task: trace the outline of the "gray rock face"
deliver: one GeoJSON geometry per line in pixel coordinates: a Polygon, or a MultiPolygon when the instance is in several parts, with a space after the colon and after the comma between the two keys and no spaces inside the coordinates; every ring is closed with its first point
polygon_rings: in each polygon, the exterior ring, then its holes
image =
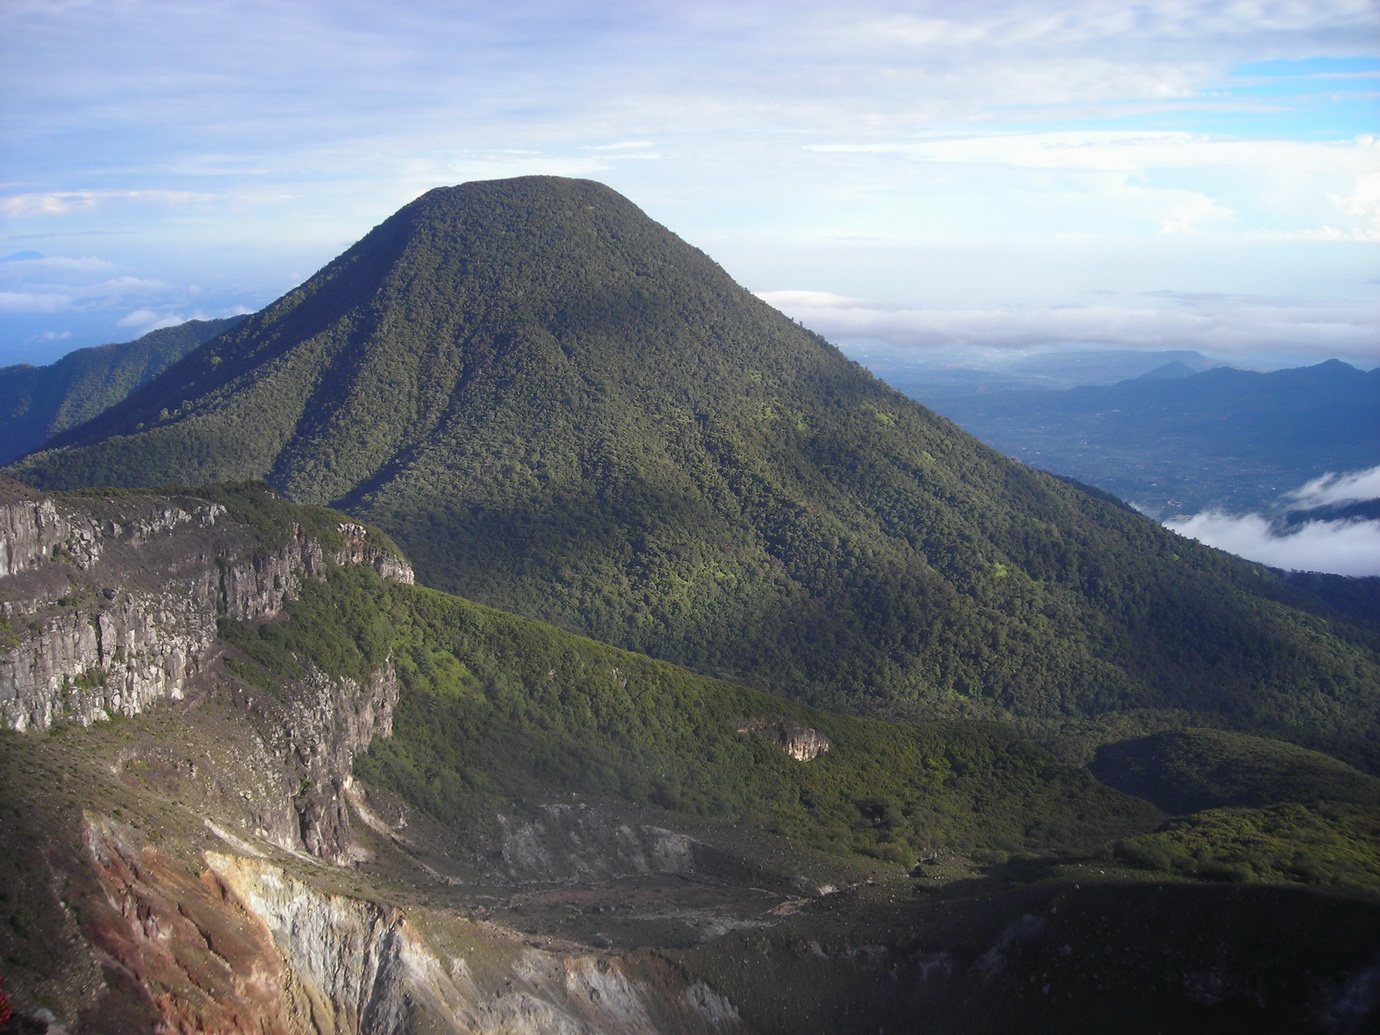
{"type": "Polygon", "coordinates": [[[323,893],[268,862],[209,852],[206,859],[218,880],[268,933],[288,975],[286,1015],[311,1019],[303,1028],[318,1033],[397,1035],[414,1031],[483,1035],[745,1035],[746,1029],[733,1005],[706,986],[649,958],[630,959],[584,953],[552,953],[520,942],[510,933],[489,925],[466,924],[465,943],[487,943],[509,962],[496,972],[481,958],[437,951],[398,908],[323,893]]]}
{"type": "Polygon", "coordinates": [[[754,735],[777,747],[798,761],[807,762],[812,761],[830,750],[832,745],[828,738],[814,729],[796,721],[783,718],[765,718],[751,721],[739,728],[739,733],[754,735]]]}
{"type": "Polygon", "coordinates": [[[317,541],[295,526],[280,546],[262,550],[252,530],[229,519],[221,505],[185,496],[48,497],[9,481],[0,484],[0,724],[12,730],[46,729],[63,720],[86,724],[116,715],[134,716],[159,699],[181,699],[214,655],[217,616],[257,621],[277,614],[307,581],[323,579],[328,562],[365,564],[398,581],[412,582],[412,571],[400,557],[370,542],[364,527],[342,522],[343,548],[328,558],[317,541]]]}
{"type": "Polygon", "coordinates": [[[351,829],[347,789],[355,756],[367,749],[374,737],[389,737],[400,687],[391,664],[373,675],[367,683],[330,678],[314,671],[292,687],[285,721],[280,730],[281,743],[273,746],[279,756],[295,759],[299,789],[291,801],[297,827],[291,839],[313,855],[343,864],[350,861],[351,829]]]}
{"type": "Polygon", "coordinates": [[[703,855],[704,848],[687,835],[652,826],[627,824],[584,806],[555,804],[541,806],[526,815],[498,815],[498,820],[503,833],[501,853],[506,870],[512,879],[546,881],[597,880],[625,874],[690,873],[697,868],[697,854],[703,855]]]}

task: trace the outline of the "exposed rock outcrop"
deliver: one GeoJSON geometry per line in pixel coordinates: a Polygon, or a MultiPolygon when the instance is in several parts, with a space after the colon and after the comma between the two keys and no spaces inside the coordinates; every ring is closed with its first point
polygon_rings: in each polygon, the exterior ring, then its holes
{"type": "Polygon", "coordinates": [[[776,746],[798,761],[809,762],[830,750],[832,745],[828,738],[814,729],[794,720],[779,717],[757,719],[739,726],[738,733],[754,735],[776,746]]]}
{"type": "Polygon", "coordinates": [[[323,579],[328,563],[362,563],[397,581],[412,582],[411,568],[391,550],[373,544],[365,527],[344,521],[339,529],[343,545],[328,557],[319,542],[297,525],[277,544],[265,549],[251,529],[230,519],[223,505],[188,496],[48,497],[8,480],[0,483],[0,725],[16,730],[45,729],[62,720],[85,724],[116,715],[135,715],[159,699],[180,699],[212,658],[218,616],[253,621],[277,614],[307,581],[323,579]]]}
{"type": "Polygon", "coordinates": [[[400,909],[323,893],[268,862],[212,853],[207,858],[216,879],[267,929],[290,977],[286,984],[289,1016],[310,1020],[306,1029],[326,1035],[364,1032],[381,1035],[423,1030],[435,1032],[588,1035],[655,1035],[659,1032],[700,1033],[745,1031],[734,1007],[706,986],[692,981],[660,960],[546,951],[521,944],[512,933],[484,923],[451,919],[463,932],[472,952],[439,954],[400,909]]]}
{"type": "Polygon", "coordinates": [[[396,674],[389,664],[364,683],[329,677],[315,671],[294,685],[277,747],[282,756],[296,758],[299,789],[292,800],[297,824],[294,840],[313,855],[341,863],[349,862],[351,845],[347,786],[355,756],[367,749],[374,737],[391,736],[393,711],[400,694],[396,674]]]}
{"type": "Polygon", "coordinates": [[[583,950],[551,951],[531,946],[513,931],[447,914],[424,913],[426,934],[398,907],[323,891],[273,861],[208,851],[206,869],[197,877],[120,825],[93,817],[86,824],[85,844],[98,890],[83,906],[83,927],[104,958],[106,1003],[123,987],[140,989],[139,1002],[112,1024],[98,1005],[88,1014],[89,1030],[212,1031],[226,1035],[391,1035],[420,1031],[459,1035],[596,1035],[737,1035],[746,1031],[733,1004],[658,956],[595,955],[583,950]]]}
{"type": "Polygon", "coordinates": [[[499,814],[498,819],[502,832],[501,855],[510,879],[556,881],[601,879],[622,874],[689,873],[696,869],[696,852],[704,853],[707,848],[683,834],[652,826],[630,824],[585,806],[555,804],[541,806],[525,815],[499,814]]]}
{"type": "Polygon", "coordinates": [[[130,829],[97,817],[89,817],[84,829],[86,848],[98,889],[81,902],[81,923],[87,937],[102,959],[106,987],[88,1014],[90,1031],[200,1031],[239,1035],[291,1035],[304,1029],[295,1020],[284,995],[288,975],[266,927],[238,905],[211,873],[198,880],[157,849],[142,842],[130,829]]]}

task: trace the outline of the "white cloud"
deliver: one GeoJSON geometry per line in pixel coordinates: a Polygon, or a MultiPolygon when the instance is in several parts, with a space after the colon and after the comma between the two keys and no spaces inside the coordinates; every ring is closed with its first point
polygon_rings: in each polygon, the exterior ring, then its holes
{"type": "MultiPolygon", "coordinates": [[[[1246,558],[1280,568],[1358,576],[1380,575],[1380,520],[1315,520],[1284,527],[1262,514],[1232,515],[1213,510],[1188,517],[1165,521],[1165,527],[1186,536],[1246,558]]],[[[1329,505],[1380,499],[1380,465],[1370,469],[1340,474],[1329,472],[1280,497],[1280,505],[1291,511],[1306,511],[1329,505]]]]}
{"type": "Polygon", "coordinates": [[[54,313],[77,309],[108,306],[133,297],[152,298],[162,296],[171,290],[171,286],[162,281],[128,276],[124,276],[86,284],[43,284],[28,290],[0,292],[0,312],[17,313],[54,313]]]}
{"type": "Polygon", "coordinates": [[[596,145],[586,145],[585,150],[623,153],[628,152],[642,152],[652,149],[657,145],[651,141],[627,141],[615,143],[596,145]]]}
{"type": "Polygon", "coordinates": [[[1380,499],[1380,465],[1370,469],[1342,474],[1330,472],[1310,481],[1299,489],[1287,494],[1284,498],[1285,502],[1297,509],[1307,510],[1330,505],[1380,499]]]}
{"type": "Polygon", "coordinates": [[[1003,2],[959,5],[915,4],[922,10],[866,16],[858,31],[879,51],[921,47],[940,51],[977,49],[1019,53],[1032,50],[1080,53],[1094,47],[1133,51],[1177,43],[1193,54],[1236,46],[1257,47],[1262,36],[1299,35],[1298,43],[1314,47],[1330,37],[1343,44],[1346,33],[1373,28],[1374,14],[1366,0],[1211,0],[1195,2],[1180,0],[1148,0],[1134,4],[1108,4],[1101,0],[1010,0],[1003,2]]]}
{"type": "MultiPolygon", "coordinates": [[[[1329,194],[1329,198],[1345,216],[1362,223],[1365,229],[1370,231],[1368,238],[1374,240],[1380,240],[1380,171],[1365,172],[1357,177],[1351,191],[1343,195],[1329,194]]],[[[1375,142],[1367,140],[1373,149],[1375,142]]]]}
{"type": "Polygon", "coordinates": [[[71,308],[71,299],[69,295],[49,292],[0,291],[0,313],[55,313],[71,308]]]}
{"type": "Polygon", "coordinates": [[[901,348],[925,349],[961,345],[1016,349],[1045,345],[1089,344],[1131,348],[1193,348],[1212,353],[1239,354],[1274,351],[1380,362],[1380,344],[1374,332],[1372,307],[1366,303],[1256,299],[1225,295],[1156,294],[1117,304],[994,307],[982,309],[912,309],[821,292],[786,290],[761,293],[760,297],[831,340],[844,342],[877,341],[901,348]]]}
{"type": "Polygon", "coordinates": [[[161,311],[148,308],[136,309],[117,320],[114,326],[130,330],[138,337],[155,330],[179,325],[191,320],[208,320],[250,314],[250,310],[242,306],[232,306],[227,308],[210,312],[198,309],[189,312],[168,310],[161,311]]]}
{"type": "Polygon", "coordinates": [[[1315,521],[1306,523],[1284,534],[1278,533],[1267,518],[1260,515],[1233,516],[1217,512],[1206,512],[1186,519],[1166,522],[1166,527],[1180,534],[1245,558],[1279,568],[1357,576],[1380,575],[1380,521],[1315,521]]]}
{"type": "Polygon", "coordinates": [[[129,276],[122,276],[79,288],[75,293],[78,298],[84,301],[108,302],[140,295],[161,295],[171,290],[171,285],[159,280],[129,276]]]}
{"type": "Polygon", "coordinates": [[[138,200],[169,204],[185,204],[190,202],[210,200],[213,196],[209,194],[174,190],[139,190],[97,191],[84,190],[62,192],[18,194],[0,198],[0,216],[15,218],[29,216],[59,216],[92,209],[102,202],[113,200],[138,200]]]}
{"type": "Polygon", "coordinates": [[[1177,202],[1170,205],[1160,226],[1160,232],[1166,234],[1192,234],[1206,227],[1230,222],[1235,215],[1233,211],[1218,204],[1210,198],[1200,193],[1183,191],[1177,202]]]}
{"type": "MultiPolygon", "coordinates": [[[[801,0],[788,9],[771,0],[704,0],[691,4],[517,0],[498,4],[324,0],[238,0],[233,4],[158,0],[100,4],[13,0],[0,6],[0,88],[7,100],[0,208],[18,239],[57,227],[64,233],[126,235],[108,250],[121,267],[176,280],[188,255],[209,290],[271,296],[285,287],[268,252],[297,249],[290,268],[314,269],[421,190],[463,180],[542,172],[601,178],[695,243],[734,232],[760,253],[798,251],[797,238],[876,236],[903,247],[943,240],[1054,240],[1058,234],[1163,241],[1186,249],[1156,268],[1181,270],[1208,236],[1258,240],[1261,252],[1308,237],[1350,256],[1353,243],[1380,238],[1374,193],[1375,149],[1318,137],[1356,135],[1358,100],[1334,123],[1335,98],[1247,88],[1276,81],[1241,66],[1372,54],[1376,14],[1371,0],[971,0],[967,3],[801,0]]],[[[845,294],[884,290],[852,282],[851,255],[835,256],[827,280],[750,273],[756,285],[805,284],[845,294]]],[[[906,308],[920,312],[938,303],[917,291],[906,308]]],[[[1170,283],[1143,262],[1148,287],[1170,283]]],[[[1337,97],[1362,89],[1339,77],[1337,97]]],[[[182,298],[138,304],[184,306],[182,298]]]]}
{"type": "Polygon", "coordinates": [[[131,329],[140,336],[154,330],[178,325],[186,322],[190,317],[175,313],[159,313],[142,307],[130,313],[117,321],[116,326],[131,329]]]}
{"type": "Polygon", "coordinates": [[[823,154],[868,156],[880,163],[903,162],[937,177],[948,167],[962,167],[1009,229],[1037,227],[1103,235],[1213,231],[1241,236],[1292,235],[1358,240],[1380,239],[1380,148],[1370,135],[1342,141],[1255,139],[1167,130],[1141,131],[1105,129],[932,135],[808,145],[807,150],[823,154]]]}
{"type": "Polygon", "coordinates": [[[32,258],[23,258],[6,260],[5,276],[21,275],[36,272],[50,277],[57,274],[64,274],[82,276],[92,273],[105,273],[116,268],[115,264],[94,256],[75,257],[53,256],[39,256],[32,258]]]}
{"type": "Polygon", "coordinates": [[[759,293],[759,297],[771,305],[788,313],[858,309],[879,312],[886,311],[886,307],[866,300],[820,291],[786,289],[759,293]]]}
{"type": "Polygon", "coordinates": [[[18,217],[32,215],[64,215],[80,209],[91,208],[94,204],[94,197],[88,192],[65,192],[45,194],[23,194],[0,198],[0,215],[7,217],[18,217]]]}

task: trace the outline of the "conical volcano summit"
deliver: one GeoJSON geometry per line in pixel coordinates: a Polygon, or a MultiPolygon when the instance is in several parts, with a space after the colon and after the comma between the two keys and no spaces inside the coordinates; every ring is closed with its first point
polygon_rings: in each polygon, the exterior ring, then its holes
{"type": "Polygon", "coordinates": [[[17,478],[48,489],[263,479],[294,501],[328,504],[380,525],[401,543],[425,583],[609,642],[818,704],[884,716],[1087,717],[1134,710],[1216,725],[1274,729],[1307,744],[1323,737],[1346,758],[1371,757],[1377,748],[1366,732],[1380,701],[1380,669],[1361,632],[1316,612],[1272,572],[1175,536],[1115,501],[1010,462],[889,387],[739,286],[720,267],[608,188],[591,181],[530,177],[436,189],[409,204],[297,289],[193,353],[122,403],[9,468],[17,478]]]}

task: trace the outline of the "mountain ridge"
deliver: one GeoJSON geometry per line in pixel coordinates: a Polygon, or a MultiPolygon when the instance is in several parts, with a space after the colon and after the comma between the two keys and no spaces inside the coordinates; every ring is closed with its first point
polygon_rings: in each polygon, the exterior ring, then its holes
{"type": "Polygon", "coordinates": [[[0,441],[0,463],[7,463],[42,445],[47,439],[98,415],[164,370],[206,340],[237,324],[242,318],[232,317],[213,320],[192,320],[176,326],[152,331],[136,340],[77,350],[42,368],[24,364],[0,368],[0,441]]]}
{"type": "Polygon", "coordinates": [[[1365,372],[1334,358],[1309,367],[1262,372],[1219,367],[1182,377],[1129,379],[1110,386],[1088,385],[1060,392],[1022,391],[933,400],[933,406],[964,428],[1017,460],[1091,483],[1166,516],[1221,506],[1239,512],[1273,509],[1281,495],[1324,473],[1365,469],[1380,463],[1380,369],[1365,372]]]}
{"type": "Polygon", "coordinates": [[[430,584],[609,642],[820,704],[880,715],[1084,716],[1134,709],[1189,709],[1230,721],[1346,737],[1356,752],[1372,752],[1366,704],[1380,694],[1380,665],[1359,636],[1281,603],[1294,598],[1273,574],[1177,538],[1137,515],[1006,460],[890,388],[735,284],[712,261],[601,184],[537,177],[436,189],[400,211],[305,283],[99,417],[10,469],[47,487],[265,478],[297,500],[338,504],[394,534],[430,584]]]}

